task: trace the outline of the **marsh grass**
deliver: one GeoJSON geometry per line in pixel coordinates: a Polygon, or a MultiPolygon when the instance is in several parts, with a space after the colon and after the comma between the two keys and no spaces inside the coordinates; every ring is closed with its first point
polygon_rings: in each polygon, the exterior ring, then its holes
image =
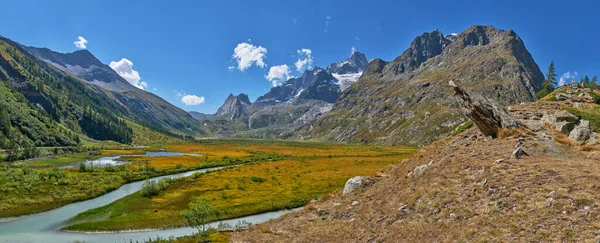
{"type": "Polygon", "coordinates": [[[201,197],[208,201],[222,213],[210,220],[232,218],[271,211],[298,207],[306,204],[311,200],[343,188],[344,183],[348,178],[358,175],[373,175],[389,164],[396,164],[416,150],[414,148],[344,145],[293,143],[276,144],[272,143],[255,144],[251,146],[236,141],[231,144],[223,143],[210,144],[211,151],[205,146],[193,147],[189,145],[177,145],[178,148],[191,152],[209,154],[220,157],[219,151],[225,151],[226,156],[225,160],[236,160],[236,153],[251,153],[248,164],[203,174],[196,174],[190,179],[180,179],[173,182],[163,191],[149,199],[138,192],[105,206],[87,211],[75,217],[70,225],[64,230],[97,231],[173,227],[187,225],[180,212],[187,208],[191,197],[201,197]],[[98,220],[98,215],[108,215],[106,219],[98,220]]]}

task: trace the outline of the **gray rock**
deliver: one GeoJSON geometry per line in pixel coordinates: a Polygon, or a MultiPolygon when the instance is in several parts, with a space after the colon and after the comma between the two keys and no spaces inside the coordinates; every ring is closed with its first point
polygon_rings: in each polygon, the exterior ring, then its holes
{"type": "Polygon", "coordinates": [[[343,195],[351,193],[360,187],[365,187],[373,184],[373,182],[369,177],[363,176],[357,176],[347,180],[343,191],[343,195]]]}
{"type": "Polygon", "coordinates": [[[513,151],[513,152],[511,156],[512,159],[518,159],[523,156],[528,156],[528,154],[521,148],[523,147],[520,147],[513,151]]]}
{"type": "Polygon", "coordinates": [[[586,144],[590,139],[592,135],[592,131],[590,126],[590,122],[586,120],[581,120],[579,124],[570,132],[569,137],[571,139],[578,145],[586,144]]]}
{"type": "Polygon", "coordinates": [[[558,111],[553,115],[556,117],[556,121],[559,122],[574,122],[578,120],[578,117],[572,114],[567,111],[563,110],[559,111],[558,111]]]}
{"type": "Polygon", "coordinates": [[[572,98],[572,96],[564,93],[557,93],[555,96],[556,100],[561,101],[563,101],[568,100],[572,98]]]}
{"type": "Polygon", "coordinates": [[[480,96],[472,96],[451,80],[448,85],[452,86],[459,103],[464,109],[466,116],[470,118],[473,122],[486,137],[490,136],[495,139],[500,128],[520,127],[521,124],[514,118],[502,107],[492,100],[486,99],[480,96]]]}
{"type": "Polygon", "coordinates": [[[571,131],[575,128],[575,124],[573,122],[569,122],[563,121],[562,122],[558,122],[553,125],[557,128],[555,129],[559,130],[562,133],[566,135],[569,135],[571,131]]]}
{"type": "Polygon", "coordinates": [[[421,175],[425,172],[428,167],[428,164],[424,164],[416,167],[415,168],[412,174],[415,177],[417,177],[421,175]]]}

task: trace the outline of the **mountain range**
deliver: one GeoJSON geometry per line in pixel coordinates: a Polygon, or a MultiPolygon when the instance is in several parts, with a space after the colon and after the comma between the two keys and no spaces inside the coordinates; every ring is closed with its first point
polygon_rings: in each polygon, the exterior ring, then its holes
{"type": "Polygon", "coordinates": [[[7,108],[0,112],[0,124],[5,124],[0,139],[1,147],[20,146],[31,143],[39,146],[64,146],[76,144],[80,134],[95,139],[132,143],[136,136],[133,128],[140,125],[170,136],[225,136],[263,138],[291,138],[383,144],[427,144],[452,131],[465,121],[447,90],[447,82],[452,80],[471,92],[489,97],[504,105],[536,100],[534,93],[540,89],[544,77],[522,40],[512,29],[507,31],[488,26],[475,25],[458,34],[446,35],[437,30],[417,36],[406,50],[389,62],[378,58],[368,61],[365,54],[354,50],[348,59],[322,67],[313,67],[273,88],[252,102],[246,94],[230,94],[215,114],[188,113],[170,104],[158,96],[133,86],[107,65],[102,63],[85,49],[71,53],[60,53],[44,48],[24,46],[4,37],[0,38],[0,90],[5,95],[0,100],[7,108]],[[11,140],[20,141],[9,146],[11,140]]]}

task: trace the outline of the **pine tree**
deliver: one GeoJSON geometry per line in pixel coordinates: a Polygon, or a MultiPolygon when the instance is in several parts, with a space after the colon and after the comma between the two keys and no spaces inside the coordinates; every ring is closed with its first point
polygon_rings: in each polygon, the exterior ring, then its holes
{"type": "Polygon", "coordinates": [[[599,89],[600,88],[597,82],[597,76],[595,76],[597,75],[593,76],[590,82],[591,88],[597,90],[595,89],[599,89]]]}
{"type": "Polygon", "coordinates": [[[555,66],[554,61],[551,61],[548,71],[546,80],[548,80],[548,81],[552,86],[556,86],[558,84],[556,79],[555,66]]]}
{"type": "Polygon", "coordinates": [[[587,75],[585,76],[581,79],[581,85],[585,88],[590,88],[590,80],[588,76],[587,75]]]}

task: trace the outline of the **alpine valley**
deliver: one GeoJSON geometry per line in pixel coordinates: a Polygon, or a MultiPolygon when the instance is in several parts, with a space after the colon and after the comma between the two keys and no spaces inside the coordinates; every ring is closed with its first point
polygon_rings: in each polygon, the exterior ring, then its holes
{"type": "MultiPolygon", "coordinates": [[[[312,59],[299,60],[293,77],[287,65],[270,66],[268,80],[273,68],[283,68],[284,77],[258,97],[230,93],[214,114],[185,111],[139,86],[86,50],[83,36],[74,43],[80,50],[64,54],[45,48],[27,46],[0,36],[0,242],[415,242],[516,242],[597,242],[600,217],[600,182],[597,175],[600,171],[600,87],[596,76],[565,84],[565,73],[558,83],[553,60],[545,76],[515,30],[501,30],[492,26],[474,25],[459,33],[444,34],[437,29],[415,37],[404,51],[390,51],[394,60],[383,60],[352,49],[350,57],[327,65],[312,66],[312,59]]],[[[239,66],[230,66],[228,71],[244,71],[249,67],[268,67],[262,60],[268,49],[244,41],[233,50],[239,66]]],[[[326,15],[325,33],[333,32],[336,22],[326,15]]],[[[297,50],[297,54],[311,57],[311,49],[297,50]]],[[[195,105],[203,103],[205,98],[196,96],[195,105]]],[[[181,50],[170,44],[169,51],[181,50]]]]}

